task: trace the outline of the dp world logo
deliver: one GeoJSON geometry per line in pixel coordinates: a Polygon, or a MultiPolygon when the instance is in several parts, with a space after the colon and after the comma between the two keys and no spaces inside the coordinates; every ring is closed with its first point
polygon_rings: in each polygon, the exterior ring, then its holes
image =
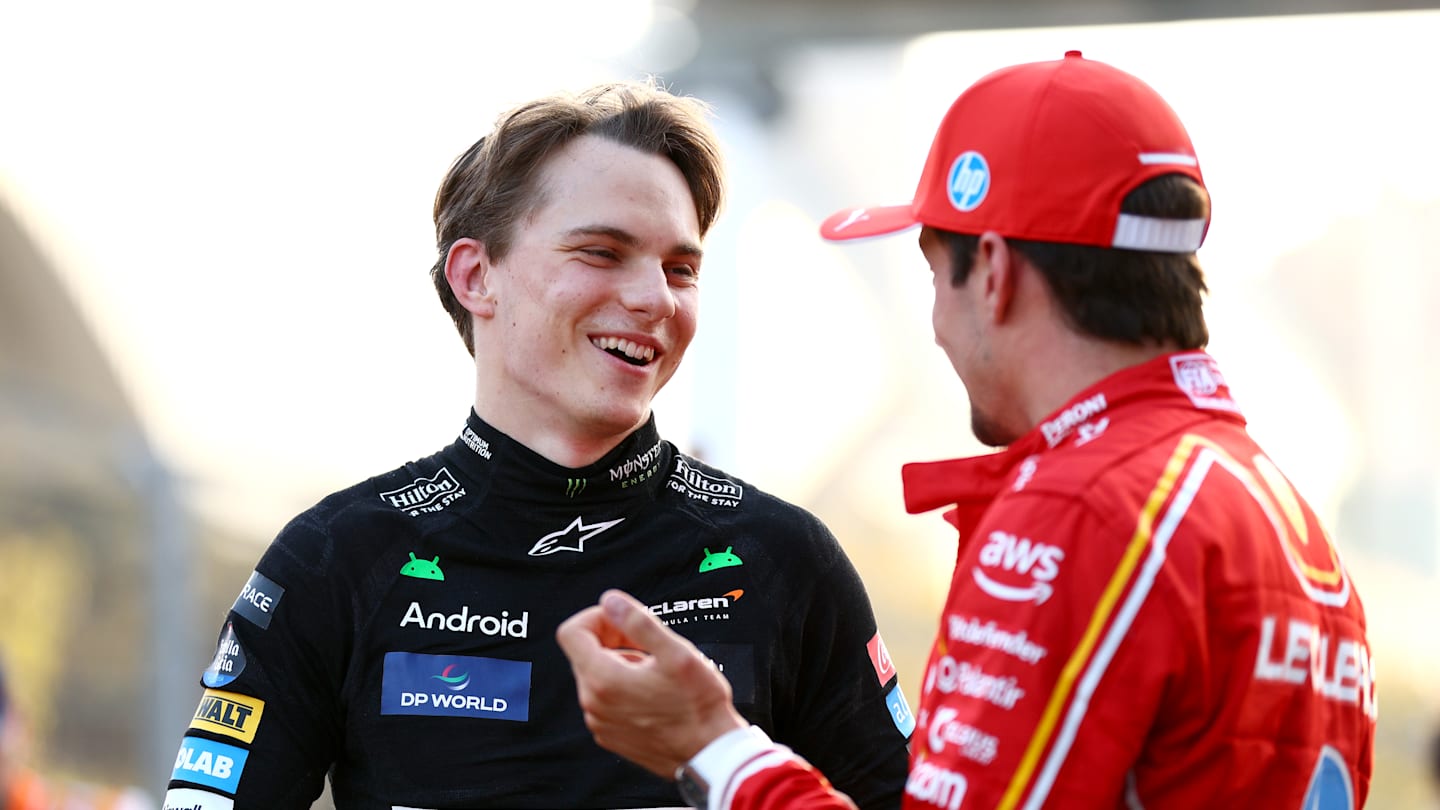
{"type": "Polygon", "coordinates": [[[440,674],[432,675],[431,678],[439,681],[448,689],[452,691],[460,691],[465,689],[470,683],[468,672],[461,672],[457,675],[455,673],[458,668],[455,664],[450,664],[445,667],[440,674]]]}
{"type": "Polygon", "coordinates": [[[987,195],[990,182],[990,173],[987,162],[977,151],[966,151],[956,158],[949,172],[947,189],[949,200],[953,207],[962,212],[969,212],[978,207],[987,195]]]}

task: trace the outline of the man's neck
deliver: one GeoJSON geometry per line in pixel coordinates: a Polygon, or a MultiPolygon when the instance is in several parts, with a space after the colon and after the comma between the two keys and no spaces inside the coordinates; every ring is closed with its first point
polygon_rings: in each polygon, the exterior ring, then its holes
{"type": "Polygon", "coordinates": [[[538,420],[511,417],[484,407],[478,401],[474,407],[477,415],[489,425],[535,453],[556,464],[568,468],[578,468],[588,466],[606,455],[637,429],[640,424],[613,434],[598,430],[592,433],[562,427],[538,420]]]}
{"type": "Polygon", "coordinates": [[[1025,415],[1032,429],[1078,394],[1115,373],[1177,350],[1172,344],[1136,345],[1087,337],[1065,330],[1064,334],[1055,336],[1054,341],[1047,350],[1034,352],[1035,362],[1028,363],[1022,374],[1022,395],[1025,415]]]}

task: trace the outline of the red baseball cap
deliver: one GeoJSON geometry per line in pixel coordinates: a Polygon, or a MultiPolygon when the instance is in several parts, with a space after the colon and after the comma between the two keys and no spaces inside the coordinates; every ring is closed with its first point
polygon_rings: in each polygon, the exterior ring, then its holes
{"type": "Polygon", "coordinates": [[[977,81],[955,100],[939,127],[912,202],[900,205],[847,209],[830,216],[821,226],[821,236],[834,241],[882,235],[919,225],[972,235],[992,230],[1008,238],[1189,254],[1201,247],[1209,219],[1182,220],[1150,218],[1120,213],[1121,200],[1139,184],[1161,175],[1179,173],[1204,184],[1191,140],[1176,114],[1156,91],[1134,76],[1070,50],[1062,60],[1023,64],[998,70],[977,81]]]}

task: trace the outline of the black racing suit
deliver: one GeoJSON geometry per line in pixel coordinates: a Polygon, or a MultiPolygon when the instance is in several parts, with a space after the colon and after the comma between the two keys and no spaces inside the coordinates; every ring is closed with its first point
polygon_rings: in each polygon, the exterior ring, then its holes
{"type": "Polygon", "coordinates": [[[862,583],[834,537],[814,516],[681,453],[658,436],[653,418],[598,462],[576,470],[552,464],[471,414],[458,441],[436,454],[325,498],[287,525],[264,554],[226,619],[214,660],[201,679],[206,689],[178,755],[165,807],[221,808],[280,810],[310,807],[328,770],[338,808],[649,808],[682,806],[674,785],[597,747],[583,723],[571,670],[553,637],[558,624],[613,586],[628,590],[714,661],[731,683],[739,712],[816,765],[863,807],[898,807],[906,773],[906,740],[913,726],[862,583]]]}

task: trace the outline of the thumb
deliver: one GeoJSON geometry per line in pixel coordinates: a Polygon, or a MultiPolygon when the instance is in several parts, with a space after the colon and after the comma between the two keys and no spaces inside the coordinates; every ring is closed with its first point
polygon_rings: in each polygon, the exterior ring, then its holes
{"type": "Polygon", "coordinates": [[[653,655],[658,655],[677,644],[688,646],[688,642],[664,626],[644,605],[623,591],[612,589],[602,594],[600,604],[606,620],[638,649],[653,655]]]}

